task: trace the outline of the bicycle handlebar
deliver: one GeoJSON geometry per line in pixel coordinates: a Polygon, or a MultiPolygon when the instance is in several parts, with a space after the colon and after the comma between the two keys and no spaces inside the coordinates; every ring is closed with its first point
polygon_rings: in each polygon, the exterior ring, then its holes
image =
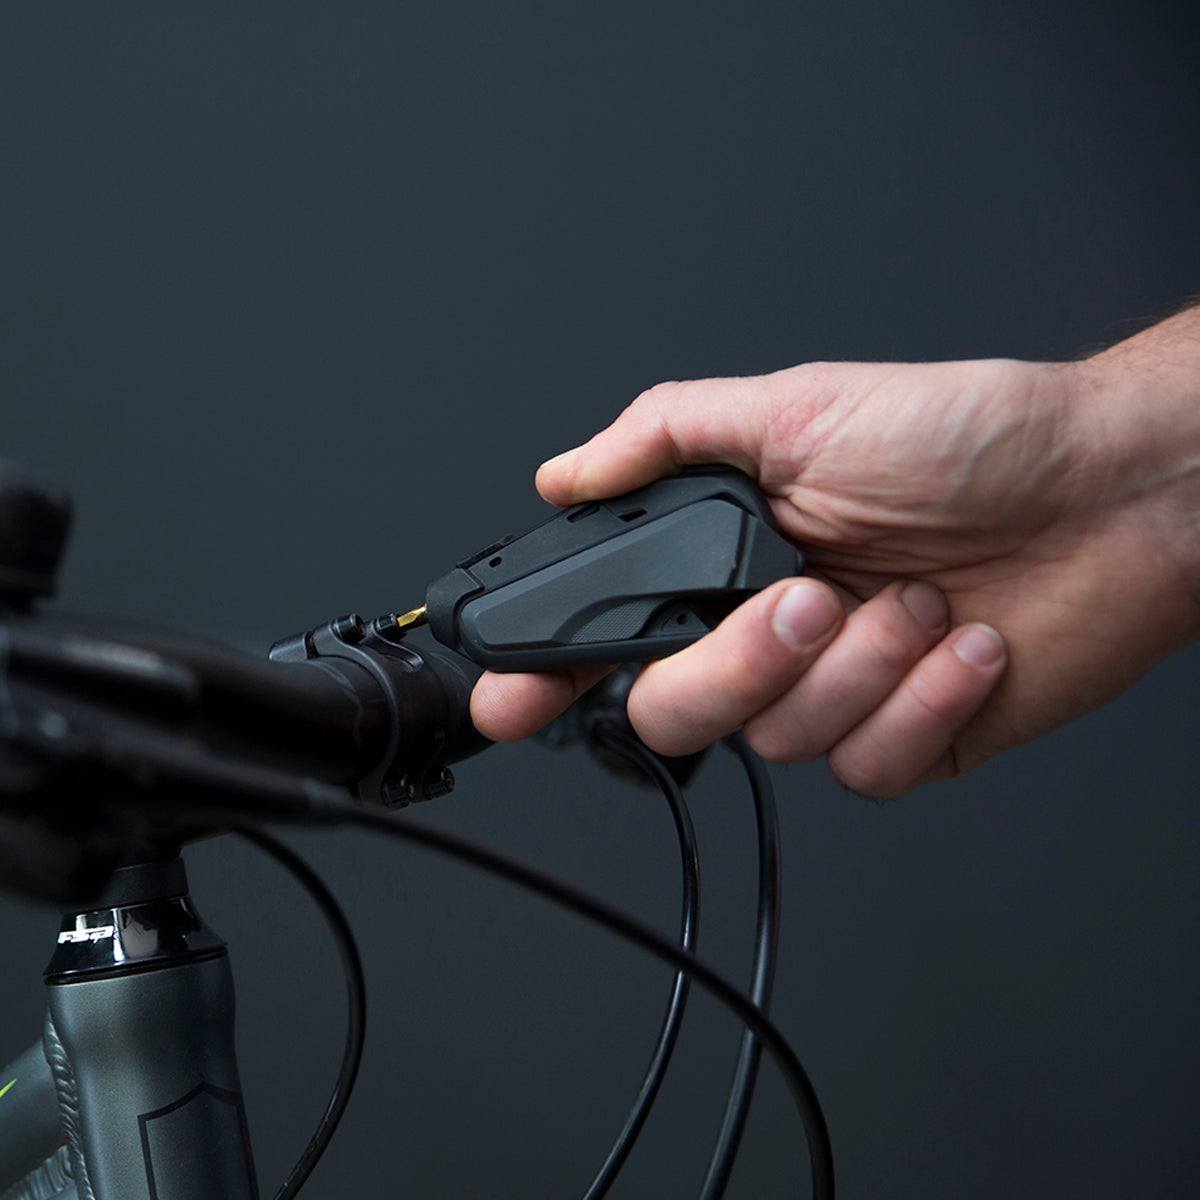
{"type": "Polygon", "coordinates": [[[488,744],[469,722],[469,692],[478,671],[444,653],[424,653],[367,636],[356,644],[345,640],[346,617],[276,645],[267,661],[208,640],[166,631],[130,627],[95,619],[21,615],[0,617],[0,679],[10,704],[35,693],[44,706],[103,708],[110,715],[190,737],[214,753],[358,789],[369,799],[367,780],[428,768],[430,758],[450,764],[476,753],[488,744]]]}
{"type": "Polygon", "coordinates": [[[470,725],[468,700],[477,670],[445,653],[426,653],[377,638],[356,618],[340,618],[275,646],[269,661],[196,637],[85,618],[0,612],[0,885],[44,899],[76,898],[97,888],[122,858],[220,832],[238,812],[209,804],[206,790],[225,792],[232,803],[294,792],[299,777],[350,789],[361,798],[394,807],[444,794],[454,786],[449,766],[490,744],[470,725]]]}

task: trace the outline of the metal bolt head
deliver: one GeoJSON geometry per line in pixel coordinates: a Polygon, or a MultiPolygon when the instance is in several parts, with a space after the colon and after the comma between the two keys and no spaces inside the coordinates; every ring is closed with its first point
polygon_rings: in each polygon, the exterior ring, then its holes
{"type": "Polygon", "coordinates": [[[455,779],[449,768],[443,768],[439,774],[427,778],[423,786],[424,798],[428,800],[435,799],[450,793],[455,785],[455,779]]]}
{"type": "Polygon", "coordinates": [[[405,807],[414,799],[414,788],[410,778],[406,775],[398,779],[385,780],[381,786],[381,799],[388,808],[396,809],[405,807]]]}
{"type": "Polygon", "coordinates": [[[331,628],[337,638],[347,644],[354,645],[362,641],[366,633],[366,624],[358,613],[350,613],[337,618],[331,622],[331,628]]]}

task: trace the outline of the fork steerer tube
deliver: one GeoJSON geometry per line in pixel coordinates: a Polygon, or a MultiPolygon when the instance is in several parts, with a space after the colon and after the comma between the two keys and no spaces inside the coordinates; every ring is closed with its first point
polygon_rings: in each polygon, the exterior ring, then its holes
{"type": "Polygon", "coordinates": [[[199,918],[188,896],[182,863],[177,859],[122,868],[87,912],[69,912],[64,918],[55,952],[46,971],[49,1005],[45,1044],[79,1194],[108,1200],[256,1200],[258,1196],[234,1050],[234,994],[226,947],[199,918]]]}

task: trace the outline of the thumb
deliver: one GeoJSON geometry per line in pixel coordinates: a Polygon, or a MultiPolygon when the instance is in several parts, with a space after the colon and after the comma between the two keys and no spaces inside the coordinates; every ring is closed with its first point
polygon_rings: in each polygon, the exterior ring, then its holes
{"type": "Polygon", "coordinates": [[[662,383],[641,394],[613,423],[582,446],[550,460],[539,469],[536,482],[542,497],[559,506],[617,495],[678,471],[686,464],[720,462],[736,466],[755,479],[759,477],[765,437],[776,413],[784,406],[802,403],[803,395],[794,378],[796,369],[765,376],[662,383]]]}

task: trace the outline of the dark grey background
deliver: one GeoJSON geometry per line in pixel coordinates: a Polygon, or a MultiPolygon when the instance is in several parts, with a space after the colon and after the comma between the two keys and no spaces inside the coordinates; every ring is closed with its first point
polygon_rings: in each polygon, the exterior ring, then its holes
{"type": "MultiPolygon", "coordinates": [[[[1114,337],[1197,288],[1200,154],[1196,23],[1183,7],[1104,0],[628,4],[8,5],[0,19],[0,449],[71,486],[80,511],[62,602],[198,629],[253,648],[351,607],[370,613],[417,602],[427,580],[461,555],[542,515],[530,478],[539,460],[586,437],[659,378],[766,371],[809,358],[1057,357],[1114,337]]],[[[779,770],[788,876],[777,1014],[824,1097],[845,1197],[1188,1197],[1196,1192],[1198,945],[1195,653],[1165,664],[1114,706],[958,781],[881,808],[842,794],[823,766],[779,770]]],[[[309,1189],[316,1196],[557,1197],[581,1193],[633,1095],[669,983],[665,972],[607,937],[464,869],[357,837],[298,838],[343,896],[366,946],[372,1006],[369,1058],[351,1116],[309,1189]]],[[[319,1110],[341,1038],[340,981],[308,904],[246,849],[221,843],[196,850],[191,869],[200,907],[231,942],[240,970],[244,1075],[264,1180],[280,1179],[319,1110]]],[[[677,911],[675,850],[662,804],[614,785],[584,759],[518,745],[461,768],[459,792],[420,814],[567,875],[669,929],[677,911]]],[[[737,1042],[734,1024],[698,997],[673,1079],[615,1196],[682,1197],[696,1192],[737,1042]]],[[[752,816],[735,771],[714,760],[693,796],[707,868],[703,938],[712,961],[744,977],[752,917],[752,816]]],[[[798,1121],[769,1069],[730,1196],[796,1195],[807,1171],[798,1121]]],[[[36,1034],[52,917],[6,904],[3,1026],[13,1054],[36,1034]]]]}

